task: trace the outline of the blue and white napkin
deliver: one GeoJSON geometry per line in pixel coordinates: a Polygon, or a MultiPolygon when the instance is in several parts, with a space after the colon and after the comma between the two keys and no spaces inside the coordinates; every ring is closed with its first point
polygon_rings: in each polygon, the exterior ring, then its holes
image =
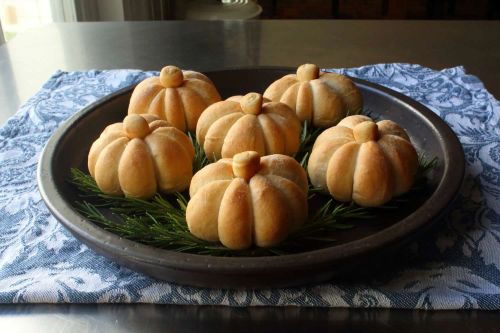
{"type": "Polygon", "coordinates": [[[466,179],[460,194],[443,228],[404,249],[412,260],[384,276],[362,282],[325,283],[314,286],[282,289],[240,290],[218,290],[187,287],[156,280],[123,267],[97,254],[74,238],[48,211],[39,194],[36,181],[36,169],[41,150],[52,133],[64,120],[87,105],[110,93],[139,81],[154,73],[129,70],[70,72],[56,72],[44,85],[0,130],[0,303],[129,303],[200,304],[242,306],[266,305],[271,306],[370,307],[435,309],[459,309],[463,308],[500,309],[500,105],[478,79],[459,67],[436,71],[416,65],[404,64],[380,64],[336,71],[381,84],[398,91],[426,105],[447,122],[459,137],[466,155],[466,179]]]}

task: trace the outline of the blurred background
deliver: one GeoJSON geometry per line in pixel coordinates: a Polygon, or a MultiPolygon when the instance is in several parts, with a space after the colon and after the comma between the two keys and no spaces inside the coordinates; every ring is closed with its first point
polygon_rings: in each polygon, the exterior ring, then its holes
{"type": "Polygon", "coordinates": [[[110,21],[165,20],[204,20],[227,19],[390,19],[422,19],[471,20],[485,20],[500,19],[500,0],[260,0],[256,1],[248,0],[0,0],[0,42],[9,40],[23,31],[41,26],[53,22],[110,21]]]}

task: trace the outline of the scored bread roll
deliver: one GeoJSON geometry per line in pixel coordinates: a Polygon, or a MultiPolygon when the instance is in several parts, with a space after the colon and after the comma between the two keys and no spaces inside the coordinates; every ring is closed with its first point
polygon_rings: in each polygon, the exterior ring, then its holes
{"type": "Polygon", "coordinates": [[[282,103],[269,102],[256,93],[250,93],[244,96],[235,96],[209,106],[200,117],[196,131],[196,136],[199,143],[204,150],[207,157],[211,160],[232,157],[236,154],[245,151],[256,151],[262,156],[272,154],[279,154],[292,155],[298,150],[300,142],[301,124],[293,111],[286,105],[282,103]]]}
{"type": "Polygon", "coordinates": [[[210,105],[221,100],[221,98],[216,88],[208,77],[200,73],[192,71],[184,71],[175,66],[165,66],[161,71],[159,76],[156,76],[145,79],[136,86],[133,92],[129,103],[128,114],[151,114],[156,116],[160,119],[168,121],[171,125],[184,132],[189,131],[195,133],[197,122],[202,112],[210,105]]]}
{"type": "Polygon", "coordinates": [[[128,197],[148,198],[154,195],[158,190],[166,193],[185,190],[188,186],[192,177],[192,164],[194,156],[194,148],[188,136],[163,120],[159,120],[155,115],[128,115],[123,122],[109,125],[92,145],[88,157],[88,170],[103,193],[114,195],[124,195],[128,197]]]}
{"type": "Polygon", "coordinates": [[[272,101],[285,103],[295,111],[298,117],[301,122],[307,122],[315,127],[322,128],[327,128],[335,125],[343,118],[349,115],[359,114],[363,106],[363,101],[361,93],[351,79],[341,74],[321,72],[318,66],[313,64],[304,64],[298,67],[296,74],[289,74],[275,81],[268,87],[264,93],[264,97],[272,101]]]}
{"type": "Polygon", "coordinates": [[[246,249],[254,244],[259,247],[268,247],[276,245],[282,241],[293,231],[305,222],[307,217],[307,197],[308,183],[305,171],[296,160],[286,155],[276,154],[260,157],[256,151],[248,151],[236,154],[232,159],[222,159],[203,168],[193,177],[190,187],[190,200],[187,207],[186,218],[190,232],[199,238],[214,242],[219,241],[225,246],[232,249],[246,249]]]}
{"type": "Polygon", "coordinates": [[[376,123],[368,117],[360,115],[356,115],[345,118],[337,125],[326,130],[319,135],[313,147],[308,163],[308,173],[312,185],[330,193],[337,200],[345,202],[352,201],[362,206],[378,206],[387,202],[392,198],[408,191],[412,186],[418,167],[418,159],[416,151],[404,129],[391,120],[383,120],[376,123]]]}

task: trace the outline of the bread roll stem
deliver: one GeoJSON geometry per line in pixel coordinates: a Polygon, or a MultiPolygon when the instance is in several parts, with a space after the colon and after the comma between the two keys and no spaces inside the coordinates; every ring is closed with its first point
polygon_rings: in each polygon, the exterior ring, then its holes
{"type": "Polygon", "coordinates": [[[259,172],[260,168],[260,157],[258,153],[254,151],[247,151],[234,155],[232,169],[233,167],[233,173],[236,177],[243,178],[247,182],[257,173],[259,172]]]}

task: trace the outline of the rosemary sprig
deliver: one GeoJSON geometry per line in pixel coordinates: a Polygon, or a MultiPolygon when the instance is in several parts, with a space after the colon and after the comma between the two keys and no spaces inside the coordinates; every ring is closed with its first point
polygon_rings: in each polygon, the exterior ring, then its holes
{"type": "Polygon", "coordinates": [[[306,152],[302,158],[300,162],[300,164],[302,167],[302,168],[306,170],[307,173],[307,167],[310,153],[308,152],[306,152]]]}
{"type": "Polygon", "coordinates": [[[95,206],[104,208],[109,207],[116,213],[122,213],[133,214],[142,211],[146,211],[154,213],[168,211],[174,209],[171,203],[157,194],[151,200],[147,200],[109,195],[102,192],[98,187],[95,181],[91,176],[76,168],[71,168],[71,178],[70,182],[74,184],[80,191],[83,198],[90,198],[97,199],[95,206]]]}
{"type": "MultiPolygon", "coordinates": [[[[185,217],[186,208],[188,203],[187,194],[177,193],[168,196],[156,195],[149,200],[113,196],[102,193],[91,176],[77,169],[71,169],[71,182],[78,188],[83,201],[75,203],[79,212],[88,219],[104,228],[125,238],[156,247],[182,252],[219,256],[246,256],[283,255],[326,246],[336,241],[331,236],[335,231],[352,228],[357,220],[376,218],[377,212],[401,206],[409,201],[410,195],[405,195],[395,199],[381,208],[371,209],[349,204],[338,203],[328,196],[321,195],[321,190],[310,186],[308,197],[310,207],[315,206],[314,212],[302,226],[296,230],[279,246],[271,248],[254,248],[242,251],[231,250],[218,243],[210,243],[197,238],[189,232],[185,217]]],[[[321,130],[310,127],[307,122],[303,125],[299,152],[294,156],[306,170],[311,149],[321,130]]],[[[415,183],[410,192],[414,193],[422,190],[425,186],[426,175],[437,166],[437,158],[429,160],[420,153],[418,170],[415,183]]],[[[195,156],[193,164],[193,172],[197,171],[210,163],[194,136],[189,134],[195,149],[195,156]]]]}
{"type": "Polygon", "coordinates": [[[78,211],[88,219],[104,228],[125,238],[161,248],[184,252],[222,256],[246,256],[279,255],[297,252],[310,242],[320,242],[324,243],[333,242],[332,238],[324,237],[325,233],[340,229],[350,228],[354,225],[343,223],[348,219],[358,219],[369,218],[368,210],[354,205],[339,204],[330,199],[284,242],[277,247],[264,249],[253,249],[242,251],[231,250],[218,243],[210,243],[197,238],[189,232],[185,218],[185,213],[188,200],[182,193],[177,193],[168,197],[157,195],[150,200],[109,196],[100,191],[92,177],[77,169],[71,169],[72,182],[79,189],[86,200],[75,204],[78,211]]]}
{"type": "Polygon", "coordinates": [[[303,167],[307,167],[307,161],[315,141],[322,131],[323,129],[318,128],[314,128],[306,121],[305,121],[302,128],[300,139],[300,143],[298,152],[294,156],[296,160],[300,162],[303,167]]]}
{"type": "Polygon", "coordinates": [[[418,156],[418,169],[415,177],[416,181],[416,182],[420,181],[426,177],[430,171],[431,171],[437,167],[438,161],[437,157],[435,157],[429,160],[423,153],[419,153],[418,156]]]}
{"type": "Polygon", "coordinates": [[[309,217],[309,220],[298,230],[290,235],[288,239],[292,240],[311,239],[331,240],[331,238],[320,237],[317,235],[322,235],[331,231],[341,229],[349,229],[354,227],[354,224],[341,223],[341,221],[356,219],[366,219],[374,217],[368,209],[351,204],[344,204],[336,202],[332,199],[329,199],[322,207],[318,209],[316,213],[309,217]]]}
{"type": "MultiPolygon", "coordinates": [[[[376,218],[376,212],[399,206],[409,200],[407,195],[395,199],[383,207],[374,209],[360,207],[354,204],[341,204],[330,198],[318,208],[310,211],[315,211],[301,227],[294,232],[282,243],[277,247],[262,249],[255,248],[250,250],[238,251],[231,250],[218,243],[210,243],[197,238],[189,232],[185,218],[185,213],[188,201],[184,194],[178,193],[165,197],[158,194],[150,200],[111,196],[101,192],[92,177],[77,169],[71,169],[71,181],[80,191],[85,201],[76,203],[77,208],[81,214],[91,221],[114,233],[126,238],[157,247],[176,251],[219,256],[246,256],[283,255],[328,245],[336,241],[330,235],[339,230],[352,228],[356,220],[376,218]],[[107,209],[111,214],[102,213],[107,209]]],[[[415,186],[423,180],[426,174],[436,166],[437,159],[427,160],[422,156],[420,160],[419,171],[421,175],[415,186]]],[[[309,205],[311,206],[324,199],[324,195],[314,197],[322,191],[311,187],[309,191],[309,205]]]]}
{"type": "Polygon", "coordinates": [[[196,139],[195,135],[194,135],[189,132],[188,131],[188,135],[192,142],[194,147],[195,152],[195,156],[193,162],[193,173],[195,173],[210,163],[210,162],[206,156],[204,151],[196,139]]]}

